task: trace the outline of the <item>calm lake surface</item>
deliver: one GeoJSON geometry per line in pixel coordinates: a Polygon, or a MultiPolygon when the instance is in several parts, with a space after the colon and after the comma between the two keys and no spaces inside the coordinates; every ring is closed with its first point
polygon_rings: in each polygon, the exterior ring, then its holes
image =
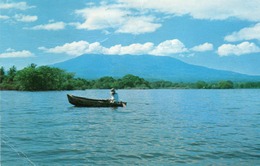
{"type": "Polygon", "coordinates": [[[78,108],[69,104],[66,97],[66,93],[93,98],[109,98],[109,90],[88,90],[84,91],[27,92],[7,91],[0,91],[1,103],[1,165],[15,166],[24,165],[260,165],[260,90],[118,90],[120,99],[128,102],[127,107],[114,109],[110,108],[78,108]]]}

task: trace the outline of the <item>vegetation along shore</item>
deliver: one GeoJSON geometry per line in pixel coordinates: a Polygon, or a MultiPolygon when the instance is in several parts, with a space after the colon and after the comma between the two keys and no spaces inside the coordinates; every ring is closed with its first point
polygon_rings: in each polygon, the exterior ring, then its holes
{"type": "Polygon", "coordinates": [[[221,80],[217,82],[207,82],[203,81],[191,82],[173,82],[161,80],[162,81],[148,81],[143,78],[134,75],[128,74],[121,78],[115,78],[108,76],[103,77],[95,80],[91,80],[80,78],[78,78],[72,73],[67,72],[58,68],[46,66],[41,66],[37,67],[34,63],[18,71],[15,66],[6,71],[2,66],[0,69],[0,90],[9,90],[32,91],[39,91],[62,90],[73,90],[96,89],[108,89],[112,88],[121,89],[229,89],[252,88],[260,88],[260,82],[233,82],[230,80],[221,80]]]}

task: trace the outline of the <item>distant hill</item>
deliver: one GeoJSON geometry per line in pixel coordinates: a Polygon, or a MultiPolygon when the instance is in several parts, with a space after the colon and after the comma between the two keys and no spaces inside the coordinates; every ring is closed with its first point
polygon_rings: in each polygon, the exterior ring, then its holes
{"type": "Polygon", "coordinates": [[[254,76],[246,75],[228,71],[217,70],[199,66],[188,64],[174,58],[170,57],[162,56],[140,55],[139,56],[127,55],[122,56],[118,55],[94,55],[86,54],[64,62],[59,63],[52,65],[52,66],[64,69],[69,72],[72,72],[76,74],[76,76],[89,79],[96,79],[105,76],[111,76],[117,78],[121,77],[127,74],[131,74],[150,80],[165,80],[177,82],[193,82],[201,80],[206,81],[218,81],[222,80],[241,81],[260,81],[260,76],[254,76]]]}

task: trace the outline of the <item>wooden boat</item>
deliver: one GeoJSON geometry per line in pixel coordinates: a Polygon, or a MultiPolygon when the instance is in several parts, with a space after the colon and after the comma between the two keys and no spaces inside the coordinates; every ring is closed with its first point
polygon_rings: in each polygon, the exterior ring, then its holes
{"type": "Polygon", "coordinates": [[[71,104],[76,106],[77,107],[125,107],[127,103],[125,102],[121,102],[121,101],[116,103],[112,103],[109,99],[93,99],[81,97],[76,96],[68,94],[67,95],[69,103],[71,103],[71,104]]]}

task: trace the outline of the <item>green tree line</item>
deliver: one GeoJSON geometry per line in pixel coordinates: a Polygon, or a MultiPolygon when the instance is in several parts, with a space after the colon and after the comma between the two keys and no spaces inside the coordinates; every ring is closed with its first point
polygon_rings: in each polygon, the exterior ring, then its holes
{"type": "Polygon", "coordinates": [[[227,80],[216,82],[210,82],[200,81],[193,83],[179,82],[179,83],[167,81],[148,81],[140,77],[129,74],[121,78],[117,79],[112,77],[107,76],[96,80],[89,80],[81,78],[76,78],[74,74],[70,73],[58,68],[46,66],[39,66],[38,68],[36,64],[32,64],[27,67],[21,70],[17,70],[15,66],[12,67],[6,72],[2,66],[0,69],[0,90],[10,90],[33,91],[38,91],[61,90],[72,90],[95,89],[108,89],[112,88],[121,89],[130,89],[134,88],[139,89],[222,89],[245,88],[260,88],[260,82],[234,82],[227,80]]]}

